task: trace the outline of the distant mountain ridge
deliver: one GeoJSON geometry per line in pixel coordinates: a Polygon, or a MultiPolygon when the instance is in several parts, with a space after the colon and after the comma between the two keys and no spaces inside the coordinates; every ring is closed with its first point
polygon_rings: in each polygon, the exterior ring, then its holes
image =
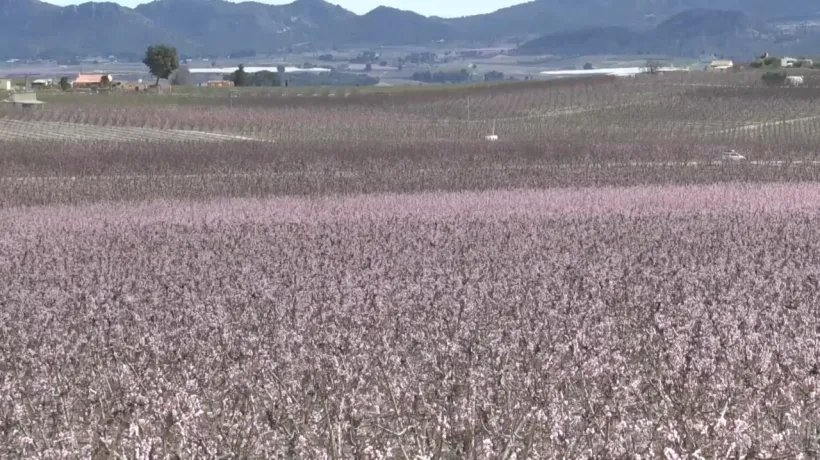
{"type": "MultiPolygon", "coordinates": [[[[369,46],[410,44],[423,45],[441,41],[483,46],[507,42],[528,42],[522,50],[550,49],[562,53],[577,51],[607,52],[633,48],[633,43],[649,37],[661,43],[646,48],[695,51],[697,47],[715,49],[745,45],[759,47],[771,42],[788,45],[789,41],[770,26],[778,16],[792,20],[820,16],[820,5],[811,0],[782,0],[778,2],[755,0],[535,0],[487,14],[457,18],[426,17],[413,12],[381,6],[361,16],[323,0],[298,0],[286,5],[271,5],[252,1],[236,3],[220,0],[158,0],[131,8],[108,2],[91,2],[61,7],[35,0],[0,0],[0,57],[65,57],[75,55],[109,55],[138,57],[148,45],[161,42],[175,45],[182,54],[204,56],[224,55],[237,50],[255,50],[260,53],[282,52],[290,47],[317,48],[352,45],[369,46]]],[[[820,43],[820,39],[804,31],[798,43],[808,48],[820,43]]]]}
{"type": "Polygon", "coordinates": [[[574,55],[597,54],[667,54],[684,56],[689,55],[737,53],[754,54],[774,46],[774,40],[779,33],[763,20],[755,20],[740,12],[700,8],[678,13],[651,29],[638,31],[618,26],[584,28],[572,31],[548,34],[523,44],[516,50],[518,54],[570,54],[574,55]]]}

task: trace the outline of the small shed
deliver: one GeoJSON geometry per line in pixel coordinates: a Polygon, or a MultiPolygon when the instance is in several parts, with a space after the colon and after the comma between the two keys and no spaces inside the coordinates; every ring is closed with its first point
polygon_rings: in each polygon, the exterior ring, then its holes
{"type": "Polygon", "coordinates": [[[148,88],[148,84],[144,83],[141,79],[136,81],[119,81],[115,83],[115,86],[124,91],[144,91],[148,88]]]}
{"type": "Polygon", "coordinates": [[[31,84],[32,88],[46,88],[51,86],[53,82],[51,79],[34,79],[31,84]]]}
{"type": "Polygon", "coordinates": [[[0,79],[0,91],[10,91],[12,88],[12,83],[10,79],[0,79]]]}
{"type": "Polygon", "coordinates": [[[804,77],[802,76],[787,76],[786,79],[786,83],[792,86],[799,86],[803,84],[804,82],[804,77]]]}
{"type": "Polygon", "coordinates": [[[709,65],[708,70],[715,71],[724,71],[729,69],[734,66],[734,62],[730,60],[712,60],[709,65]]]}
{"type": "Polygon", "coordinates": [[[10,105],[15,108],[28,109],[44,108],[45,102],[37,100],[36,93],[30,92],[26,93],[17,93],[11,94],[9,98],[4,100],[3,102],[10,105]]]}

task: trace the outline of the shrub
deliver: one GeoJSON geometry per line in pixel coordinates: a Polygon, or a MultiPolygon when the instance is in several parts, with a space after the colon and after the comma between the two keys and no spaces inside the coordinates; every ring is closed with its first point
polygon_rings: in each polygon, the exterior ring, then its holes
{"type": "Polygon", "coordinates": [[[780,58],[771,56],[768,57],[764,59],[763,58],[763,63],[766,67],[771,68],[779,68],[781,62],[780,58]]]}
{"type": "Polygon", "coordinates": [[[770,71],[765,73],[762,77],[763,82],[770,85],[779,85],[785,82],[787,76],[785,72],[774,72],[770,71]]]}

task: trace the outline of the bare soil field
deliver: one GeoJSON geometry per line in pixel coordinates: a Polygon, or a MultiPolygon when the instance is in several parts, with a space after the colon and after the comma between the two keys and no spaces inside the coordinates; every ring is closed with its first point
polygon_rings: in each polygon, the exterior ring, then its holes
{"type": "Polygon", "coordinates": [[[120,458],[455,459],[664,458],[817,458],[820,454],[820,253],[819,87],[769,88],[725,74],[695,78],[605,79],[365,94],[341,98],[288,98],[243,94],[230,107],[224,99],[132,104],[131,97],[52,101],[43,111],[0,113],[0,454],[0,458],[120,458]],[[731,147],[748,156],[746,162],[720,162],[720,153],[731,147]],[[499,141],[483,140],[494,128],[499,141]]]}

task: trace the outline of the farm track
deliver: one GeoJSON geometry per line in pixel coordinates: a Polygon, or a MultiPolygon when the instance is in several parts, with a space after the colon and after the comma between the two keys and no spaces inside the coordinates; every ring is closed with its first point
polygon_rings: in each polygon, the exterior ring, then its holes
{"type": "Polygon", "coordinates": [[[208,142],[231,141],[257,141],[264,142],[264,140],[250,137],[209,132],[188,130],[166,129],[93,125],[78,123],[46,121],[29,121],[10,119],[0,119],[0,139],[10,140],[21,139],[28,139],[82,141],[155,141],[159,142],[176,141],[197,141],[208,142]]]}

